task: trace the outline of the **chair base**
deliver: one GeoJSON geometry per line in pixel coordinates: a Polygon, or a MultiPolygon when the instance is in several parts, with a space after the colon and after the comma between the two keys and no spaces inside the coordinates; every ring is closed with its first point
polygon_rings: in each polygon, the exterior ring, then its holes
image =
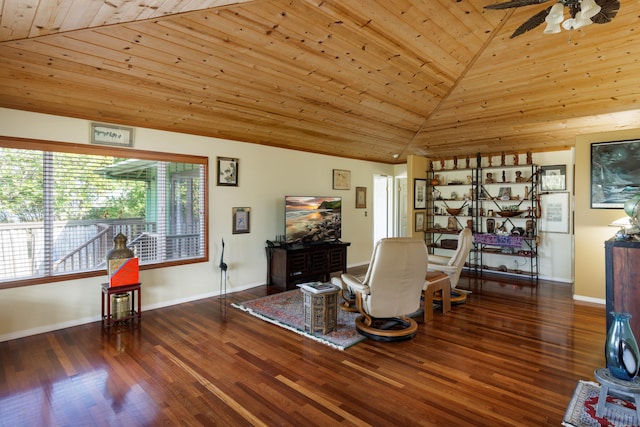
{"type": "Polygon", "coordinates": [[[412,339],[416,334],[418,325],[416,321],[410,318],[373,318],[370,325],[366,325],[366,316],[360,315],[355,322],[357,331],[363,335],[373,340],[387,342],[400,341],[412,339]]]}
{"type": "Polygon", "coordinates": [[[342,289],[339,292],[339,293],[343,300],[339,305],[340,309],[346,312],[358,312],[358,309],[356,305],[356,298],[352,293],[346,292],[342,289]]]}
{"type": "MultiPolygon", "coordinates": [[[[468,294],[462,291],[455,289],[451,289],[450,294],[450,304],[455,305],[466,303],[468,294]]],[[[442,294],[435,293],[433,299],[433,303],[442,303],[442,294]]]]}

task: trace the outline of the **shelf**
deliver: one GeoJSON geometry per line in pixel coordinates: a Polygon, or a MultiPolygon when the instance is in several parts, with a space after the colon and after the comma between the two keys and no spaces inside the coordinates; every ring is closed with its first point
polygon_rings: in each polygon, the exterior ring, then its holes
{"type": "Polygon", "coordinates": [[[439,228],[441,229],[428,229],[424,232],[429,233],[434,233],[445,234],[458,235],[460,232],[460,230],[455,230],[443,229],[439,228]]]}
{"type": "MultiPolygon", "coordinates": [[[[440,242],[457,235],[460,231],[442,227],[454,221],[461,226],[473,220],[474,235],[487,234],[487,222],[495,221],[495,227],[504,225],[507,230],[514,228],[522,231],[527,224],[526,229],[536,232],[538,219],[535,214],[538,201],[538,164],[518,164],[468,168],[427,170],[427,179],[429,183],[437,174],[441,184],[432,185],[427,204],[427,229],[425,236],[431,254],[450,249],[441,247],[440,242]],[[505,210],[507,206],[515,206],[520,213],[515,216],[501,216],[496,213],[505,210]],[[444,208],[459,209],[464,203],[464,207],[459,215],[451,215],[444,208]],[[512,197],[505,200],[498,197],[501,193],[512,197]],[[484,182],[488,173],[492,182],[484,182]],[[501,192],[501,186],[509,189],[501,192]],[[490,217],[487,212],[494,213],[490,217]],[[440,208],[437,214],[435,208],[440,208]]],[[[480,275],[483,271],[504,274],[509,274],[537,279],[539,274],[537,236],[528,235],[533,237],[520,236],[516,239],[495,238],[487,237],[474,240],[474,247],[468,263],[475,264],[474,268],[480,275]],[[530,260],[526,264],[509,270],[503,265],[499,267],[486,265],[482,257],[487,256],[486,261],[502,265],[501,258],[493,258],[493,255],[530,260]],[[513,250],[514,254],[502,252],[503,247],[505,251],[513,250]]],[[[508,258],[503,258],[506,264],[508,258]]]]}

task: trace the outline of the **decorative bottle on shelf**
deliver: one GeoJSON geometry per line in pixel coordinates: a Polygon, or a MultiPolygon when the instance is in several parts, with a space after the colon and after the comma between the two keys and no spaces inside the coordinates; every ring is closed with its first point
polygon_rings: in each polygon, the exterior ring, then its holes
{"type": "Polygon", "coordinates": [[[640,354],[637,342],[630,327],[629,320],[632,316],[628,313],[618,312],[611,312],[613,319],[606,338],[605,350],[607,366],[613,376],[623,380],[634,380],[638,374],[639,368],[639,360],[640,354]]]}

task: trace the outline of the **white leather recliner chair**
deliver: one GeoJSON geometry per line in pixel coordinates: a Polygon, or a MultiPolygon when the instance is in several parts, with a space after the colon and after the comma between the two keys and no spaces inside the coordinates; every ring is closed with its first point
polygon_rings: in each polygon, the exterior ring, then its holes
{"type": "Polygon", "coordinates": [[[375,244],[367,273],[362,280],[350,274],[341,275],[343,283],[356,294],[356,305],[361,314],[356,320],[356,327],[359,332],[370,338],[381,341],[393,341],[414,338],[417,328],[416,321],[406,316],[417,311],[420,307],[421,296],[427,271],[428,251],[424,241],[410,238],[383,238],[375,244]]]}

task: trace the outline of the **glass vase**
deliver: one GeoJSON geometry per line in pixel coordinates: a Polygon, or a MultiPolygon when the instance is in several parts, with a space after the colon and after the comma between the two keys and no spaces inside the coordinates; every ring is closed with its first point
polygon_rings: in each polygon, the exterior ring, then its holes
{"type": "Polygon", "coordinates": [[[630,327],[629,320],[631,317],[630,313],[611,312],[612,318],[612,322],[608,333],[605,348],[607,367],[614,377],[624,380],[634,380],[638,374],[640,353],[637,342],[630,327]]]}

